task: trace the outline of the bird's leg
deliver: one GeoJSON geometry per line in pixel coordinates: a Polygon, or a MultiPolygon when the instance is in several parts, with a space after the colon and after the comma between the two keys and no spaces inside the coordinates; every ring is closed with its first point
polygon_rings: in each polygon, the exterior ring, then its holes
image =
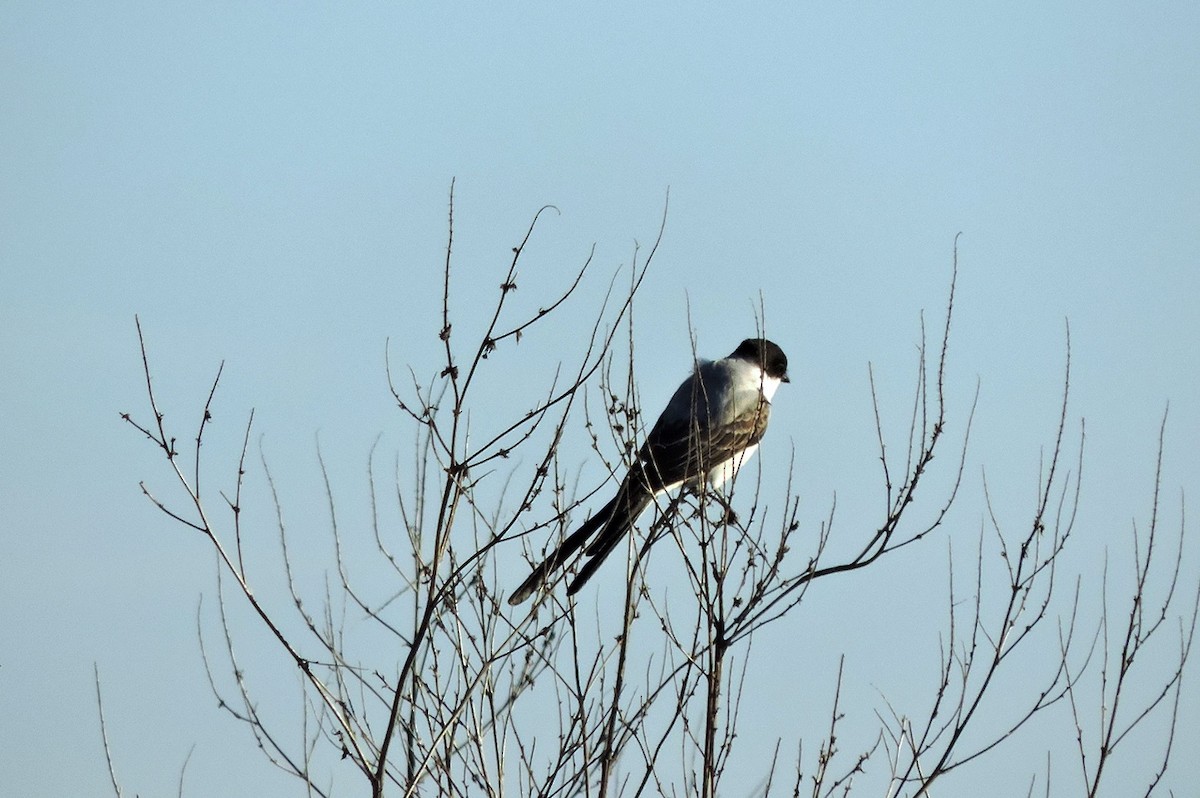
{"type": "Polygon", "coordinates": [[[719,523],[728,526],[736,526],[738,522],[738,517],[727,497],[719,490],[705,486],[699,489],[692,488],[692,492],[699,498],[701,508],[706,506],[706,499],[712,499],[722,508],[722,515],[719,523]]]}
{"type": "Polygon", "coordinates": [[[713,497],[723,509],[723,515],[721,523],[727,526],[736,526],[738,523],[738,517],[729,501],[723,494],[718,491],[713,491],[713,497]]]}

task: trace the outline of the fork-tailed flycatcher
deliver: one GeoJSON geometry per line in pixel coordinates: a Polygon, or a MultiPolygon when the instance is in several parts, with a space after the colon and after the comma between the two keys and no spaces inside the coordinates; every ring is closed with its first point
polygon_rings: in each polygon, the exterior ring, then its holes
{"type": "Polygon", "coordinates": [[[768,425],[771,399],[781,382],[788,382],[787,359],[780,347],[767,339],[745,339],[729,357],[714,361],[701,361],[675,392],[646,439],[615,497],[559,545],[514,592],[508,602],[516,606],[543,586],[548,577],[582,547],[588,557],[566,591],[573,595],[587,582],[655,497],[684,485],[697,490],[704,483],[715,489],[731,478],[754,453],[768,425]]]}

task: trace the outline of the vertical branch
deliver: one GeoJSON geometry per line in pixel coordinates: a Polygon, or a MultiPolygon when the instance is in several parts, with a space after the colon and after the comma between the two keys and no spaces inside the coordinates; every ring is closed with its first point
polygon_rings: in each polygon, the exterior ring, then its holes
{"type": "Polygon", "coordinates": [[[222,360],[217,371],[204,406],[202,415],[195,441],[193,486],[197,495],[201,494],[200,467],[200,452],[206,425],[212,420],[211,407],[224,367],[224,361],[222,360]]]}
{"type": "Polygon", "coordinates": [[[105,760],[112,787],[117,798],[122,798],[123,794],[116,775],[108,739],[101,692],[101,684],[97,664],[93,663],[97,707],[99,718],[101,735],[105,760]]]}

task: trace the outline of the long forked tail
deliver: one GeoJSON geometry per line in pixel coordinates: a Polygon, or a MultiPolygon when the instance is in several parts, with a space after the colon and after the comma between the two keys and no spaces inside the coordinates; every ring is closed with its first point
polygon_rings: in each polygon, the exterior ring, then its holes
{"type": "Polygon", "coordinates": [[[563,566],[574,553],[584,547],[587,559],[568,588],[568,594],[574,594],[582,588],[631,528],[636,520],[652,501],[653,494],[625,488],[566,539],[540,564],[509,598],[509,604],[520,604],[541,587],[552,572],[563,566]]]}
{"type": "Polygon", "coordinates": [[[535,567],[527,579],[513,592],[508,601],[510,605],[517,605],[525,601],[544,584],[550,574],[562,566],[573,554],[584,546],[592,535],[610,519],[618,499],[615,497],[599,511],[591,516],[582,526],[564,540],[542,563],[535,567]]]}
{"type": "Polygon", "coordinates": [[[611,511],[609,519],[586,548],[587,559],[567,589],[569,595],[575,594],[586,584],[634,525],[636,520],[652,501],[652,494],[647,492],[634,495],[626,495],[622,504],[611,511]]]}
{"type": "Polygon", "coordinates": [[[595,545],[588,548],[586,561],[582,564],[578,573],[568,586],[567,591],[568,595],[572,595],[582,589],[603,563],[623,536],[619,535],[612,535],[602,541],[597,541],[599,545],[595,545]]]}

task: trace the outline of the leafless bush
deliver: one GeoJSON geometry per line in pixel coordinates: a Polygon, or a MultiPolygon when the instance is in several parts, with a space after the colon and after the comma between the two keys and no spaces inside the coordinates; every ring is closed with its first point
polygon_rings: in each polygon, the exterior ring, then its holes
{"type": "MultiPolygon", "coordinates": [[[[1157,485],[1148,530],[1135,530],[1136,584],[1126,623],[1118,632],[1106,608],[1094,632],[1081,628],[1079,606],[1089,600],[1076,579],[1069,614],[1056,616],[1051,599],[1064,580],[1057,565],[1074,529],[1082,466],[1083,426],[1072,471],[1067,465],[1069,366],[1059,421],[1034,513],[1021,532],[1012,533],[988,498],[966,604],[952,553],[948,560],[951,592],[941,668],[928,696],[889,696],[874,736],[856,742],[857,754],[841,755],[843,670],[828,687],[830,715],[819,727],[797,727],[794,768],[780,741],[764,762],[757,786],[724,783],[747,717],[742,713],[746,670],[776,621],[794,612],[817,581],[878,565],[899,549],[936,540],[963,481],[974,404],[953,423],[947,411],[946,386],[955,280],[932,348],[922,324],[910,418],[901,457],[888,446],[872,374],[884,508],[872,530],[839,532],[859,542],[849,556],[834,560],[827,550],[836,514],[832,504],[817,533],[800,538],[799,502],[790,477],[782,495],[767,495],[749,467],[727,497],[738,514],[701,492],[680,494],[656,509],[642,538],[630,541],[626,586],[611,616],[553,589],[532,605],[510,610],[504,600],[520,552],[535,560],[602,486],[582,490],[564,461],[564,436],[582,424],[611,474],[620,474],[636,451],[643,420],[634,384],[632,303],[659,243],[635,258],[624,289],[614,280],[596,306],[583,343],[526,412],[489,427],[471,422],[490,406],[482,381],[491,357],[579,302],[593,262],[590,256],[540,310],[513,321],[510,303],[540,212],[514,250],[481,333],[469,340],[455,328],[451,286],[454,223],[452,194],[437,345],[443,362],[433,378],[388,371],[393,399],[414,434],[413,459],[395,465],[395,484],[384,489],[371,451],[370,562],[361,562],[362,531],[344,532],[324,464],[332,548],[331,577],[316,597],[298,573],[280,498],[265,456],[261,464],[275,504],[285,595],[266,595],[252,579],[242,541],[263,531],[245,528],[243,503],[254,420],[250,412],[229,489],[214,498],[201,454],[221,376],[217,371],[187,453],[157,403],[146,341],[138,324],[151,421],[121,415],[161,452],[179,500],[141,484],[145,495],[173,522],[205,537],[218,557],[215,649],[201,611],[197,619],[210,686],[223,710],[246,727],[271,764],[298,778],[309,794],[328,796],[343,761],[354,767],[371,795],[602,795],[760,793],[847,795],[874,773],[888,795],[925,795],[936,780],[978,760],[1061,703],[1072,710],[1084,794],[1095,795],[1108,761],[1133,728],[1159,710],[1172,720],[1146,794],[1153,793],[1170,761],[1183,674],[1196,622],[1196,597],[1182,617],[1172,609],[1181,591],[1182,535],[1164,565],[1157,485]],[[270,719],[255,700],[230,617],[247,609],[293,664],[304,686],[296,721],[270,719]],[[1179,632],[1178,669],[1151,679],[1150,697],[1128,698],[1150,639],[1173,627],[1179,632]],[[995,685],[1020,649],[1048,643],[1055,662],[1017,697],[997,695],[995,685]],[[687,590],[669,595],[646,580],[652,542],[672,538],[681,551],[687,590]],[[944,461],[941,494],[926,485],[952,425],[958,442],[944,461]],[[1084,710],[1098,701],[1107,708],[1097,728],[1084,710]],[[1086,673],[1099,672],[1099,695],[1085,693],[1086,673]],[[814,756],[803,751],[803,737],[821,737],[814,756]],[[988,591],[999,581],[1004,601],[991,602],[988,591]],[[899,707],[923,703],[927,708],[912,715],[899,707]]],[[[105,739],[113,787],[121,792],[105,739]]]]}

